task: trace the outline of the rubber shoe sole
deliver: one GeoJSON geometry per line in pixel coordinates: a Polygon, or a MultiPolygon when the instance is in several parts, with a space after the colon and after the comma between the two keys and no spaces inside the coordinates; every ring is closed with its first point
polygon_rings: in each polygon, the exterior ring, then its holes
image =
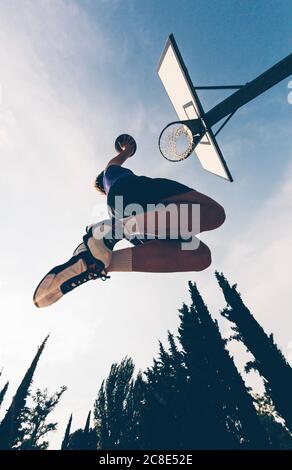
{"type": "Polygon", "coordinates": [[[40,308],[49,306],[56,302],[67,293],[84,283],[90,280],[101,278],[105,280],[107,277],[104,272],[104,264],[96,259],[92,264],[92,258],[89,253],[83,252],[73,257],[65,263],[54,268],[47,273],[37,286],[33,296],[33,301],[36,307],[40,308]]]}

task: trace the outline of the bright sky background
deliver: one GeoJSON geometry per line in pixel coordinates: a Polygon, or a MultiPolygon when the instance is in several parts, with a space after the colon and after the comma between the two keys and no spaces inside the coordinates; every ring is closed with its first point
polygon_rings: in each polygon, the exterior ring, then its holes
{"type": "MultiPolygon", "coordinates": [[[[0,79],[2,94],[0,109],[1,266],[0,277],[0,305],[2,317],[0,335],[0,366],[5,367],[2,378],[10,380],[10,391],[2,408],[3,412],[43,338],[50,332],[51,336],[37,369],[33,386],[48,387],[52,392],[63,384],[69,387],[55,414],[60,430],[50,438],[53,447],[59,446],[68,417],[73,411],[73,427],[83,426],[88,410],[92,407],[102,379],[106,377],[113,362],[119,362],[126,354],[132,357],[138,369],[148,367],[158,350],[158,339],[165,341],[168,329],[175,333],[178,323],[177,309],[188,299],[187,280],[196,281],[215,318],[225,302],[213,276],[215,269],[223,271],[232,283],[237,281],[244,300],[267,332],[272,332],[287,358],[291,349],[292,187],[292,105],[288,103],[288,79],[240,110],[218,139],[236,182],[230,184],[203,171],[193,156],[183,163],[171,164],[160,157],[157,145],[158,136],[163,126],[176,117],[168,98],[156,74],[156,67],[168,35],[173,32],[194,83],[198,85],[245,83],[290,53],[292,48],[292,8],[289,0],[212,0],[95,0],[0,0],[0,79]],[[107,283],[89,283],[76,290],[49,309],[37,310],[32,303],[32,294],[39,280],[52,267],[67,260],[83,235],[85,227],[103,213],[104,199],[96,194],[92,186],[94,177],[114,154],[113,144],[116,136],[124,132],[132,134],[138,142],[138,153],[128,164],[139,174],[177,179],[217,199],[226,208],[227,218],[225,225],[217,231],[201,236],[213,251],[213,265],[203,273],[157,275],[147,274],[114,274],[107,283]]],[[[225,96],[224,92],[209,91],[200,94],[206,110],[225,96]]]]}

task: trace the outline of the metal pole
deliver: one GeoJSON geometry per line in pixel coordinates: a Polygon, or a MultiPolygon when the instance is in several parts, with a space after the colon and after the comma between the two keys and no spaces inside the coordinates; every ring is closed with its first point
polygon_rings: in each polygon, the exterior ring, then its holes
{"type": "Polygon", "coordinates": [[[211,127],[225,117],[235,112],[239,108],[251,101],[264,92],[292,74],[292,53],[256,78],[247,84],[207,112],[203,117],[203,119],[207,127],[211,127]]]}
{"type": "Polygon", "coordinates": [[[245,86],[243,85],[226,85],[222,86],[194,86],[194,89],[197,90],[217,90],[234,89],[239,89],[245,86]]]}

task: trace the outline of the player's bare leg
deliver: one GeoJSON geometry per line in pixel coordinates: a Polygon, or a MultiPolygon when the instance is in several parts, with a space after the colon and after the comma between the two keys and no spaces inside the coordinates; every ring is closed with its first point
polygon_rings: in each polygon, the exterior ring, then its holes
{"type": "Polygon", "coordinates": [[[199,233],[216,229],[224,223],[225,219],[225,212],[223,207],[211,198],[194,190],[182,194],[176,195],[163,199],[160,203],[160,207],[158,210],[150,211],[126,218],[121,221],[124,227],[124,231],[126,235],[139,234],[152,235],[158,237],[164,234],[166,238],[176,238],[172,235],[176,233],[182,236],[191,234],[193,236],[199,233]]]}
{"type": "Polygon", "coordinates": [[[198,248],[195,250],[182,250],[181,242],[178,240],[153,240],[135,247],[118,250],[113,252],[112,260],[106,272],[111,272],[115,271],[124,272],[129,271],[142,272],[165,273],[178,272],[201,271],[209,267],[211,263],[211,253],[208,247],[202,242],[198,240],[198,248]]]}
{"type": "Polygon", "coordinates": [[[190,213],[191,215],[191,204],[200,204],[200,224],[201,232],[213,230],[221,226],[224,222],[226,217],[224,208],[221,205],[211,198],[195,190],[193,190],[182,194],[171,196],[162,200],[161,202],[166,203],[174,203],[178,205],[183,204],[189,204],[190,213]]]}

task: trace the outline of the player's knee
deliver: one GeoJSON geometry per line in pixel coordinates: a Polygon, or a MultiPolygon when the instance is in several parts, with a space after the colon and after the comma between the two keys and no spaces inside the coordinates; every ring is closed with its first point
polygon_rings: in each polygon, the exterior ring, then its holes
{"type": "Polygon", "coordinates": [[[211,265],[212,259],[211,252],[209,248],[205,245],[204,246],[202,257],[202,270],[206,269],[211,265]]]}
{"type": "Polygon", "coordinates": [[[198,271],[202,271],[206,269],[210,266],[212,261],[211,252],[207,245],[201,243],[198,249],[193,251],[194,266],[194,270],[198,271]]]}
{"type": "Polygon", "coordinates": [[[220,205],[219,204],[216,213],[216,217],[217,227],[221,226],[225,221],[226,219],[226,214],[224,208],[220,205]]]}

